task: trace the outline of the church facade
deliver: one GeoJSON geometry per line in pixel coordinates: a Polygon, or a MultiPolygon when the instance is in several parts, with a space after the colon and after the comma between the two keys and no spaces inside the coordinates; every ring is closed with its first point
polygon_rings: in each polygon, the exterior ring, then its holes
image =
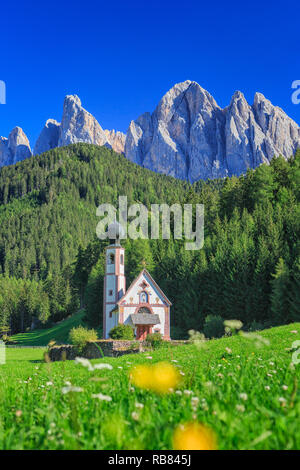
{"type": "Polygon", "coordinates": [[[136,339],[141,341],[145,339],[149,333],[159,332],[165,340],[170,340],[170,311],[171,303],[147,270],[143,269],[126,291],[125,264],[125,250],[120,244],[116,244],[106,247],[106,254],[103,303],[103,336],[105,339],[109,338],[109,333],[112,328],[120,323],[123,324],[129,324],[134,330],[136,339]]]}

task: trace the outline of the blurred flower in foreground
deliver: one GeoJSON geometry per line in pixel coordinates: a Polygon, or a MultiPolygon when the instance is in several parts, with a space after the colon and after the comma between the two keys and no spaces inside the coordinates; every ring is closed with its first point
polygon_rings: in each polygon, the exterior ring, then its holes
{"type": "Polygon", "coordinates": [[[172,389],[176,388],[180,381],[180,376],[176,368],[172,365],[166,362],[162,362],[152,365],[139,365],[132,369],[130,373],[130,378],[133,384],[138,387],[146,389],[151,390],[158,393],[168,393],[172,389]]]}
{"type": "Polygon", "coordinates": [[[175,430],[173,438],[173,446],[174,450],[216,450],[217,447],[216,442],[216,437],[214,433],[211,429],[207,427],[202,424],[194,422],[195,423],[187,423],[183,425],[179,425],[175,430]]]}

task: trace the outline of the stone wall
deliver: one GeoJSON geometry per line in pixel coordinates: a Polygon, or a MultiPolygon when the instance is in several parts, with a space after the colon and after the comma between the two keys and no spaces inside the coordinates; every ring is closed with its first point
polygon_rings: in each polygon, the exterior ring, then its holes
{"type": "MultiPolygon", "coordinates": [[[[51,361],[73,360],[77,357],[84,357],[90,359],[102,358],[103,356],[108,357],[118,357],[127,354],[137,353],[145,351],[146,347],[144,342],[124,340],[100,340],[88,343],[84,350],[79,353],[73,345],[55,345],[49,349],[49,357],[51,361]]],[[[186,340],[172,340],[167,343],[172,346],[179,346],[190,343],[186,340]]]]}
{"type": "Polygon", "coordinates": [[[49,357],[51,361],[70,360],[74,360],[78,356],[90,359],[102,358],[103,356],[110,357],[118,357],[125,354],[136,353],[143,351],[143,344],[136,341],[120,340],[99,340],[97,341],[88,343],[82,352],[79,353],[73,345],[55,345],[49,349],[49,357]]]}

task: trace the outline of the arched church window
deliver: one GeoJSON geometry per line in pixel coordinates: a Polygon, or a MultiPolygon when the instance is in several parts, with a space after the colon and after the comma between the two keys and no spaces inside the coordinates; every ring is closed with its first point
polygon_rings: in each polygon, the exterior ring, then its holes
{"type": "Polygon", "coordinates": [[[151,311],[146,307],[143,307],[139,308],[139,309],[137,313],[142,314],[151,314],[151,311]]]}
{"type": "Polygon", "coordinates": [[[140,303],[147,303],[148,301],[148,294],[146,292],[142,292],[140,295],[140,303]]]}

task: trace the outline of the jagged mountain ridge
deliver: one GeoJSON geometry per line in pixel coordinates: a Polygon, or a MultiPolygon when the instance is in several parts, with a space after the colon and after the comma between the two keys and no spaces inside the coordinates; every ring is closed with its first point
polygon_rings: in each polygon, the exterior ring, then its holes
{"type": "Polygon", "coordinates": [[[269,163],[273,156],[280,154],[289,159],[300,145],[300,127],[279,108],[274,106],[261,93],[256,93],[253,105],[249,105],[241,92],[235,92],[228,107],[223,109],[219,107],[213,97],[196,82],[186,81],[176,85],[165,94],[152,114],[148,113],[143,114],[135,121],[131,121],[126,137],[125,148],[126,157],[137,163],[153,170],[193,182],[202,179],[239,175],[249,168],[254,168],[262,163],[269,163]]]}
{"type": "Polygon", "coordinates": [[[93,116],[82,107],[80,99],[77,95],[67,95],[64,101],[63,112],[61,123],[53,119],[48,119],[37,140],[32,153],[27,136],[20,127],[16,127],[10,134],[8,138],[0,137],[0,166],[10,165],[24,159],[47,151],[56,147],[65,146],[73,143],[82,142],[90,143],[101,146],[105,145],[119,153],[123,153],[125,142],[125,136],[122,132],[111,130],[104,130],[93,116]]]}
{"type": "MultiPolygon", "coordinates": [[[[146,112],[130,123],[126,136],[121,132],[104,130],[93,116],[83,108],[78,95],[69,95],[65,98],[61,123],[51,119],[47,121],[34,147],[33,154],[39,154],[53,148],[79,142],[84,142],[109,147],[119,153],[124,153],[128,159],[151,170],[194,182],[199,179],[215,178],[242,174],[249,168],[254,168],[263,163],[269,163],[273,156],[280,154],[289,159],[300,145],[300,127],[287,116],[281,108],[274,106],[260,93],[255,94],[253,106],[249,105],[241,92],[235,92],[229,105],[225,109],[220,108],[212,96],[197,83],[187,80],[172,87],[163,97],[153,113],[146,112]]],[[[13,130],[8,139],[2,137],[0,141],[0,166],[12,164],[32,155],[29,142],[21,128],[17,127],[13,130]]]]}

